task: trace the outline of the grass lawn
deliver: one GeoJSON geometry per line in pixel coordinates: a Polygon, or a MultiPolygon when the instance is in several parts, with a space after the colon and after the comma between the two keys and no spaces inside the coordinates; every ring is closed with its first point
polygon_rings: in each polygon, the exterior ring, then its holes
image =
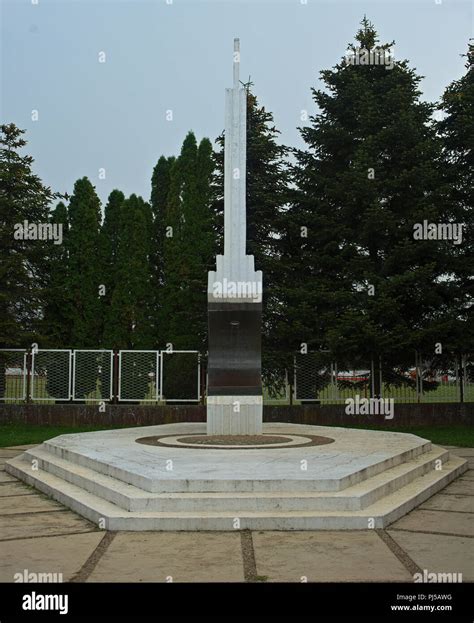
{"type": "Polygon", "coordinates": [[[385,430],[394,432],[411,433],[427,439],[436,444],[457,446],[462,447],[474,447],[474,427],[466,425],[446,426],[418,426],[394,427],[354,425],[347,428],[358,428],[370,430],[385,430]]]}
{"type": "Polygon", "coordinates": [[[35,425],[19,424],[0,425],[0,447],[23,445],[38,444],[44,441],[62,434],[76,433],[107,429],[107,426],[85,427],[35,425]]]}
{"type": "MultiPolygon", "coordinates": [[[[87,427],[54,426],[40,425],[28,425],[20,424],[0,425],[0,447],[14,446],[28,444],[38,444],[53,437],[63,434],[85,432],[110,428],[105,426],[87,427]]],[[[474,427],[462,425],[456,426],[444,426],[436,427],[420,426],[393,428],[380,426],[351,426],[351,428],[362,428],[374,430],[387,430],[395,432],[402,432],[411,433],[430,440],[436,444],[469,447],[474,447],[474,427]]]]}

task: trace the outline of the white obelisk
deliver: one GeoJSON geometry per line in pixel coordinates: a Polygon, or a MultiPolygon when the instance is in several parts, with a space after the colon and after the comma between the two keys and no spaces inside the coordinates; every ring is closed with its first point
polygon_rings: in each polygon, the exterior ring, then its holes
{"type": "MultiPolygon", "coordinates": [[[[261,389],[260,325],[256,336],[257,317],[261,313],[262,295],[262,272],[254,270],[254,257],[246,254],[246,121],[247,99],[246,89],[239,83],[240,48],[239,39],[234,39],[233,88],[226,89],[225,110],[224,193],[224,255],[216,256],[216,270],[208,273],[208,301],[210,313],[212,308],[216,309],[215,314],[218,338],[210,341],[210,362],[222,359],[224,372],[233,377],[229,384],[235,392],[224,395],[218,380],[213,386],[210,381],[207,402],[207,434],[259,434],[262,430],[262,417],[263,403],[261,389]],[[235,325],[237,333],[232,337],[232,327],[226,332],[226,325],[235,325]],[[223,350],[211,356],[211,342],[215,343],[215,351],[223,350]],[[252,357],[258,352],[258,369],[252,357]],[[236,341],[236,348],[232,350],[232,339],[236,341]],[[250,393],[244,394],[248,385],[250,393]],[[239,378],[243,379],[239,388],[239,378]]],[[[213,377],[219,378],[220,371],[214,363],[213,377]]]]}

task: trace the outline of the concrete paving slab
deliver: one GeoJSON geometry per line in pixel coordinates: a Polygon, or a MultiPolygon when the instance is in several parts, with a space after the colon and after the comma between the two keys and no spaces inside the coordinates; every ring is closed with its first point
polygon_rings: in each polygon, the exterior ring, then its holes
{"type": "Polygon", "coordinates": [[[458,479],[446,487],[442,491],[443,494],[469,495],[474,495],[474,483],[469,480],[460,481],[462,480],[458,479]]]}
{"type": "MultiPolygon", "coordinates": [[[[36,447],[36,446],[40,444],[26,444],[28,445],[13,446],[9,446],[5,449],[10,450],[18,450],[22,451],[36,447]]],[[[0,451],[1,453],[1,448],[0,451]]]]}
{"type": "Polygon", "coordinates": [[[424,571],[440,573],[462,573],[462,582],[474,582],[474,539],[463,537],[436,535],[388,530],[390,535],[414,561],[424,571]]]}
{"type": "Polygon", "coordinates": [[[95,569],[88,579],[89,582],[165,582],[169,581],[178,582],[243,582],[244,578],[240,533],[202,533],[119,532],[98,563],[95,569]]]}
{"type": "Polygon", "coordinates": [[[86,532],[97,532],[96,527],[88,521],[69,511],[58,511],[60,512],[42,513],[28,513],[20,515],[6,515],[0,516],[0,541],[15,539],[28,539],[33,548],[34,542],[30,540],[33,537],[38,537],[50,535],[59,535],[86,532]]]}
{"type": "Polygon", "coordinates": [[[462,475],[459,480],[474,480],[474,470],[469,470],[462,475]]]}
{"type": "Polygon", "coordinates": [[[36,493],[35,495],[27,495],[11,497],[0,497],[0,516],[21,513],[34,513],[40,511],[64,511],[65,507],[56,502],[36,493]]]}
{"type": "Polygon", "coordinates": [[[0,470],[0,483],[20,482],[18,481],[19,480],[9,474],[4,470],[0,470]]]}
{"type": "Polygon", "coordinates": [[[448,511],[467,512],[474,513],[474,496],[454,495],[449,495],[437,494],[419,507],[420,510],[426,509],[448,511]]]}
{"type": "Polygon", "coordinates": [[[14,482],[8,483],[0,483],[0,497],[13,496],[33,495],[38,493],[35,490],[19,482],[14,482]]]}
{"type": "Polygon", "coordinates": [[[398,529],[424,532],[441,533],[464,536],[474,536],[474,514],[470,513],[460,513],[449,511],[415,510],[391,525],[389,529],[398,529]]]}
{"type": "Polygon", "coordinates": [[[22,453],[23,451],[19,449],[15,449],[1,448],[0,446],[0,460],[4,460],[4,461],[14,457],[22,453]]]}
{"type": "Polygon", "coordinates": [[[457,447],[452,449],[452,453],[457,456],[466,457],[470,457],[474,458],[474,448],[464,447],[457,447]]]}
{"type": "Polygon", "coordinates": [[[253,532],[253,541],[258,576],[266,576],[271,582],[302,582],[306,577],[308,582],[344,582],[411,581],[411,575],[375,532],[369,531],[325,532],[253,532]]]}
{"type": "Polygon", "coordinates": [[[77,573],[103,538],[104,532],[93,532],[81,534],[72,534],[64,536],[6,541],[1,544],[2,555],[0,559],[0,582],[14,582],[14,574],[25,572],[62,574],[62,581],[67,582],[77,573]]]}

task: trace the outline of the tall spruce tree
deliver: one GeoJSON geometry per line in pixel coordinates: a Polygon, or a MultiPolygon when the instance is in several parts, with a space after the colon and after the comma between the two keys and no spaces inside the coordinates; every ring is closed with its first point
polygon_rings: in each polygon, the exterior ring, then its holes
{"type": "Polygon", "coordinates": [[[69,206],[69,228],[66,247],[68,255],[68,267],[67,286],[71,301],[70,321],[71,333],[71,348],[98,348],[101,342],[102,319],[103,307],[100,301],[99,292],[99,287],[101,280],[100,224],[101,220],[100,201],[91,182],[85,177],[76,181],[69,206]]]}
{"type": "MultiPolygon", "coordinates": [[[[282,351],[283,346],[278,331],[278,317],[282,312],[277,294],[280,276],[279,248],[280,224],[281,216],[288,198],[288,168],[286,160],[288,148],[278,143],[279,132],[275,125],[272,113],[258,103],[257,97],[250,91],[250,83],[247,87],[247,119],[246,146],[247,150],[246,173],[247,243],[247,253],[255,256],[255,269],[263,271],[263,372],[267,386],[279,386],[286,363],[282,351]]],[[[219,149],[215,155],[216,163],[216,171],[214,181],[216,211],[220,228],[218,239],[222,245],[224,190],[224,152],[225,132],[217,138],[219,149]]]]}
{"type": "Polygon", "coordinates": [[[451,83],[443,94],[439,108],[445,114],[438,124],[438,130],[443,141],[442,168],[440,175],[445,183],[448,218],[450,222],[463,224],[462,243],[454,246],[449,257],[450,263],[446,266],[448,290],[446,303],[442,311],[445,350],[456,355],[472,354],[474,350],[474,169],[473,147],[474,143],[474,44],[469,43],[466,66],[467,72],[462,78],[451,83]]]}
{"type": "Polygon", "coordinates": [[[44,300],[44,290],[48,251],[53,245],[52,239],[47,241],[31,239],[21,235],[20,226],[26,221],[31,225],[48,223],[49,213],[49,206],[56,196],[32,171],[33,157],[19,153],[27,143],[21,136],[25,133],[12,123],[0,126],[0,347],[7,348],[31,346],[31,342],[41,340],[41,323],[44,300]]]}
{"type": "Polygon", "coordinates": [[[151,244],[150,207],[142,198],[133,194],[119,205],[119,232],[110,306],[107,311],[104,332],[104,342],[107,347],[118,349],[149,349],[152,345],[151,318],[150,262],[149,261],[151,244]]]}
{"type": "MultiPolygon", "coordinates": [[[[440,281],[445,265],[445,245],[432,240],[414,240],[415,223],[443,221],[436,162],[439,156],[439,146],[431,121],[433,106],[420,100],[419,78],[406,60],[394,61],[392,69],[375,63],[357,64],[346,57],[332,69],[320,72],[326,90],[312,89],[316,110],[309,125],[300,130],[307,149],[295,151],[297,161],[293,171],[296,188],[286,218],[286,226],[280,242],[286,283],[281,295],[287,311],[282,330],[296,350],[303,341],[312,350],[326,348],[341,362],[367,362],[381,358],[386,362],[414,362],[414,349],[433,351],[432,318],[444,297],[444,286],[440,281]]],[[[387,53],[392,44],[380,45],[373,25],[365,17],[351,50],[387,53]]]]}

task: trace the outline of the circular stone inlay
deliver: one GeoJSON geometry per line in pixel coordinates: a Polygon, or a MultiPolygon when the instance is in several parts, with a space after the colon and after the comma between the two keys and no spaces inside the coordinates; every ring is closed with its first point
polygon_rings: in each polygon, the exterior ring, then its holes
{"type": "Polygon", "coordinates": [[[291,448],[307,446],[323,445],[331,443],[335,440],[328,437],[309,435],[277,435],[273,434],[253,435],[211,435],[201,434],[191,435],[171,435],[144,437],[134,440],[138,443],[155,446],[164,447],[182,448],[205,449],[262,449],[291,448]]]}
{"type": "Polygon", "coordinates": [[[230,446],[229,445],[235,446],[236,445],[240,446],[273,444],[288,443],[289,439],[286,437],[273,435],[267,434],[269,435],[225,435],[221,436],[217,435],[197,435],[186,437],[180,437],[179,442],[185,444],[208,445],[230,446]]]}

